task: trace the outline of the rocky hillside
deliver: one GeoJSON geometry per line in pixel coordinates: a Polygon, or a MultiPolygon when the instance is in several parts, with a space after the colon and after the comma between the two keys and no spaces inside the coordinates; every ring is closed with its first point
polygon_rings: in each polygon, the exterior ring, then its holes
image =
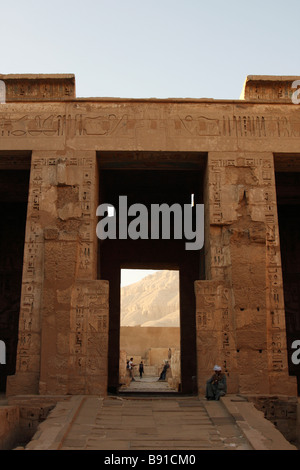
{"type": "Polygon", "coordinates": [[[121,288],[121,326],[160,326],[179,327],[179,275],[178,271],[159,271],[150,275],[140,281],[125,287],[121,288]]]}

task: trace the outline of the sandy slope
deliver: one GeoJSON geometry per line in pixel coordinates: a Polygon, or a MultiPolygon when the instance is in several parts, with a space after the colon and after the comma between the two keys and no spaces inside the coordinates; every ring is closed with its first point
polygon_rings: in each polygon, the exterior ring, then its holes
{"type": "Polygon", "coordinates": [[[138,282],[121,289],[121,326],[134,326],[138,325],[145,326],[179,326],[179,275],[178,271],[159,271],[150,275],[138,282]]]}

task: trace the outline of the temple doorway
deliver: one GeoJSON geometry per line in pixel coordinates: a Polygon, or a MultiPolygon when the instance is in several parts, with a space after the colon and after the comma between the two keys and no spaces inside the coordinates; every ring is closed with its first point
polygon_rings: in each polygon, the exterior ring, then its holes
{"type": "Polygon", "coordinates": [[[286,326],[289,374],[297,377],[298,395],[300,395],[300,364],[292,358],[295,351],[293,347],[294,342],[300,340],[300,227],[299,223],[300,211],[300,170],[299,159],[289,156],[275,157],[276,186],[280,242],[282,271],[283,279],[286,326]]]}
{"type": "MultiPolygon", "coordinates": [[[[185,240],[172,237],[168,239],[159,238],[117,239],[119,238],[99,240],[99,279],[109,280],[109,328],[108,373],[108,391],[114,393],[119,390],[120,362],[121,297],[120,293],[121,269],[177,270],[179,278],[180,320],[180,393],[196,393],[197,373],[195,299],[194,282],[205,277],[204,260],[204,250],[186,250],[185,240]]],[[[115,153],[106,152],[98,154],[99,174],[99,202],[111,204],[120,213],[119,196],[127,196],[128,207],[136,203],[142,204],[149,209],[152,204],[166,204],[170,207],[176,203],[182,206],[186,204],[203,204],[203,183],[206,164],[206,155],[179,153],[123,152],[115,153]]]]}
{"type": "Polygon", "coordinates": [[[144,392],[158,391],[165,392],[178,392],[181,388],[180,357],[180,325],[179,272],[175,270],[123,270],[121,272],[121,317],[120,340],[120,364],[119,369],[121,390],[125,391],[144,392]],[[128,369],[129,362],[132,357],[134,366],[132,370],[128,369]]]}
{"type": "Polygon", "coordinates": [[[16,360],[21,289],[22,279],[24,245],[29,185],[30,165],[30,155],[7,154],[1,155],[0,168],[0,218],[1,222],[0,241],[0,339],[5,355],[0,362],[0,392],[5,393],[7,376],[15,374],[16,360]]]}

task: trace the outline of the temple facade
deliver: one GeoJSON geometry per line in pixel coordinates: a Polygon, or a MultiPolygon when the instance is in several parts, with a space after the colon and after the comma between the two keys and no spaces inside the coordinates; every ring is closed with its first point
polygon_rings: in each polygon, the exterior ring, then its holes
{"type": "Polygon", "coordinates": [[[74,75],[0,75],[0,200],[1,224],[0,247],[0,337],[1,345],[0,384],[9,396],[35,394],[46,395],[99,394],[103,396],[118,389],[120,338],[120,269],[125,268],[178,269],[180,278],[180,310],[181,392],[203,394],[214,364],[219,364],[227,374],[229,393],[298,395],[300,388],[300,276],[299,222],[300,186],[300,105],[297,101],[297,77],[248,76],[239,100],[76,98],[74,75]],[[187,250],[184,239],[114,237],[100,240],[96,230],[99,219],[97,208],[105,202],[117,208],[122,195],[126,195],[130,204],[189,204],[192,195],[195,204],[204,205],[204,246],[198,250],[187,250]]]}

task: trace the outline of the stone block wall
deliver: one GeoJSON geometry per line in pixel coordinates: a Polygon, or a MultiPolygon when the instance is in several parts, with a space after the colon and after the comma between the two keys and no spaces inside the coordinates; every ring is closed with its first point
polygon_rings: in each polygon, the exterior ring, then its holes
{"type": "Polygon", "coordinates": [[[8,450],[12,448],[20,437],[19,408],[16,406],[7,406],[3,407],[0,407],[0,450],[8,450]]]}
{"type": "Polygon", "coordinates": [[[298,402],[297,397],[286,396],[282,395],[274,396],[262,396],[248,396],[248,399],[253,402],[258,409],[263,412],[266,419],[270,420],[285,437],[289,441],[299,446],[300,440],[298,434],[299,425],[298,408],[298,402]]]}

